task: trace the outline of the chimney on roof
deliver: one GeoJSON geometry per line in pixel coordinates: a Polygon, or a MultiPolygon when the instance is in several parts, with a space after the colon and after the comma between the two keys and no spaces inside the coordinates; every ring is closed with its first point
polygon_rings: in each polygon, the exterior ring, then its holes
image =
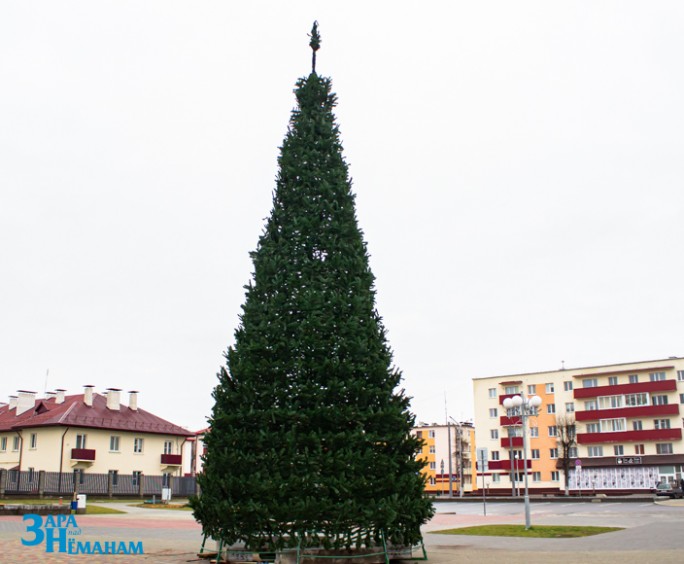
{"type": "Polygon", "coordinates": [[[137,399],[138,391],[132,390],[134,391],[129,391],[129,409],[135,411],[137,411],[137,399]]]}
{"type": "Polygon", "coordinates": [[[49,392],[45,392],[45,400],[49,400],[54,398],[56,393],[51,391],[49,392]]]}
{"type": "Polygon", "coordinates": [[[36,392],[29,391],[23,390],[18,390],[18,400],[16,408],[16,415],[19,415],[35,407],[36,392]]]}
{"type": "Polygon", "coordinates": [[[107,388],[107,409],[118,411],[120,408],[120,395],[121,389],[111,388],[107,388]]]}
{"type": "Polygon", "coordinates": [[[95,387],[91,385],[87,385],[85,386],[84,387],[84,394],[83,401],[86,406],[91,407],[92,407],[93,403],[93,387],[95,387]]]}
{"type": "Polygon", "coordinates": [[[17,406],[18,399],[17,396],[12,395],[10,396],[9,397],[9,409],[15,409],[17,406]]]}
{"type": "Polygon", "coordinates": [[[56,393],[55,402],[56,404],[60,404],[64,403],[65,399],[65,391],[67,390],[61,389],[56,389],[55,392],[56,393]]]}

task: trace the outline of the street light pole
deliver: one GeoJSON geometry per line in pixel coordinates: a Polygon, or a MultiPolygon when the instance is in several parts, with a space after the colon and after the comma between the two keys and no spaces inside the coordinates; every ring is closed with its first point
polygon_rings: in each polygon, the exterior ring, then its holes
{"type": "Polygon", "coordinates": [[[529,497],[528,480],[527,457],[527,434],[526,430],[529,416],[536,416],[538,407],[541,405],[542,401],[538,396],[533,396],[527,399],[523,394],[504,399],[503,405],[506,409],[510,409],[514,411],[516,415],[520,416],[522,421],[523,443],[524,484],[525,522],[525,529],[528,530],[531,526],[529,497]]]}
{"type": "Polygon", "coordinates": [[[453,492],[452,469],[452,456],[451,433],[451,426],[448,418],[447,417],[448,441],[448,461],[449,483],[449,498],[453,498],[453,492]]]}

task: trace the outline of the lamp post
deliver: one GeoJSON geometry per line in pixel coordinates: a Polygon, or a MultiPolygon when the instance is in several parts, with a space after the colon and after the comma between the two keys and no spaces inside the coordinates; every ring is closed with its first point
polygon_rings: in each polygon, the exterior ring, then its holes
{"type": "MultiPolygon", "coordinates": [[[[449,416],[448,417],[456,426],[457,448],[456,453],[458,457],[457,460],[457,467],[459,475],[459,497],[463,497],[463,451],[462,428],[462,423],[457,422],[453,417],[449,416]]],[[[451,482],[452,472],[451,467],[449,471],[450,475],[450,484],[451,482]]],[[[450,489],[450,497],[452,497],[453,493],[452,489],[450,489]]],[[[450,434],[449,436],[449,443],[451,444],[450,434]]],[[[450,454],[450,461],[451,459],[451,452],[450,454]]]]}
{"type": "Polygon", "coordinates": [[[528,417],[537,415],[537,410],[542,402],[541,398],[534,396],[528,398],[523,395],[517,395],[503,400],[503,407],[511,411],[513,415],[521,417],[522,423],[523,445],[524,481],[525,527],[527,531],[531,526],[529,498],[528,483],[527,454],[527,434],[526,430],[528,417]]]}

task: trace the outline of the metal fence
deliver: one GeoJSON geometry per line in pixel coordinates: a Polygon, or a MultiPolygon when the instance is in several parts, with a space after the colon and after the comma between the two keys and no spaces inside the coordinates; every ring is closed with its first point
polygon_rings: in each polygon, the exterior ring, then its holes
{"type": "Polygon", "coordinates": [[[139,473],[131,475],[120,475],[116,473],[101,474],[87,473],[79,471],[65,473],[5,470],[0,470],[0,495],[33,495],[37,496],[68,495],[75,493],[104,496],[161,496],[163,488],[171,488],[172,497],[186,497],[197,493],[197,485],[195,477],[182,477],[166,475],[147,476],[139,473]]]}

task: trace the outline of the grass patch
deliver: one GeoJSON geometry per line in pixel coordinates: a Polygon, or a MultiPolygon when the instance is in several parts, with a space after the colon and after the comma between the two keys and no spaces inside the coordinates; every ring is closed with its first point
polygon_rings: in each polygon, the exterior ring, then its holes
{"type": "Polygon", "coordinates": [[[479,536],[491,536],[537,538],[575,538],[589,536],[618,531],[623,529],[619,527],[572,526],[551,526],[543,525],[533,526],[527,531],[523,525],[511,525],[504,524],[500,525],[485,525],[451,529],[439,531],[432,531],[436,534],[466,535],[479,536]]]}
{"type": "Polygon", "coordinates": [[[111,508],[96,505],[92,505],[88,503],[86,506],[86,514],[89,515],[115,514],[124,514],[127,512],[111,508]]]}
{"type": "Polygon", "coordinates": [[[169,503],[165,504],[159,503],[143,503],[141,504],[131,504],[130,507],[141,507],[155,509],[178,510],[182,510],[191,511],[192,509],[189,505],[185,504],[177,504],[169,503]]]}

